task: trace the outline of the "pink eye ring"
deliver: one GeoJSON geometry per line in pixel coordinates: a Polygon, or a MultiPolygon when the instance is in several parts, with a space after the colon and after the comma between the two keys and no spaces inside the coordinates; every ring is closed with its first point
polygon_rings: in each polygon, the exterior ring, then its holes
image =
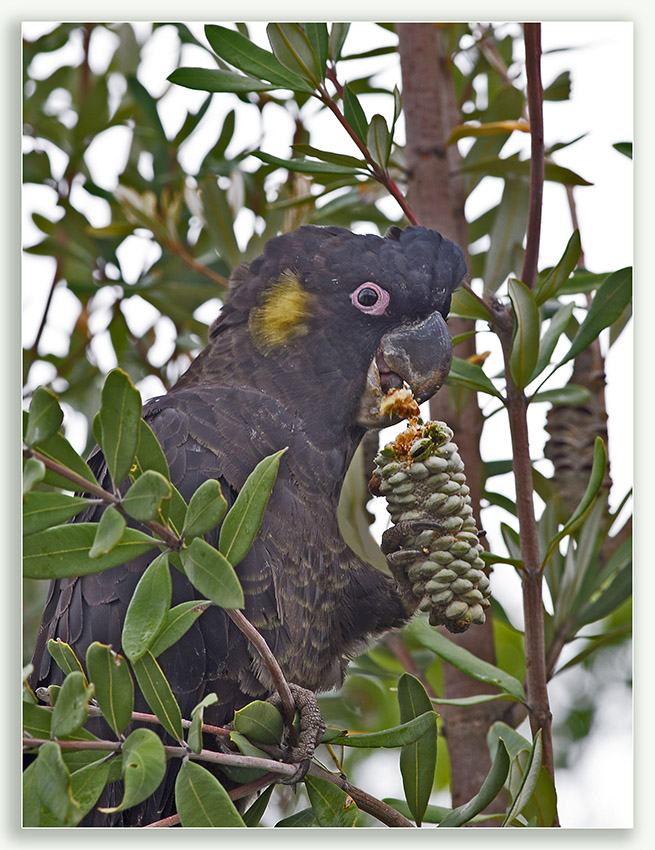
{"type": "Polygon", "coordinates": [[[374,282],[365,282],[360,285],[350,294],[350,300],[355,307],[365,313],[373,315],[380,315],[384,313],[389,303],[390,299],[389,293],[374,282]]]}

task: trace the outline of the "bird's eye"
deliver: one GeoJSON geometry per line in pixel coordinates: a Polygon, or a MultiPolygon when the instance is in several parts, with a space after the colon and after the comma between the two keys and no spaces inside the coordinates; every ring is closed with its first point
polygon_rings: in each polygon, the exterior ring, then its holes
{"type": "Polygon", "coordinates": [[[353,305],[363,312],[374,315],[382,315],[389,303],[390,298],[388,293],[377,284],[372,282],[365,282],[358,287],[351,293],[350,298],[353,305]]]}

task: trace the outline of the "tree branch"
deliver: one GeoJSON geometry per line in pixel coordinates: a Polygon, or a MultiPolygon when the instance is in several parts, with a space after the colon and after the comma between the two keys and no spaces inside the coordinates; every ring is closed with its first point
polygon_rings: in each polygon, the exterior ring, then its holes
{"type": "Polygon", "coordinates": [[[521,279],[530,289],[534,288],[537,274],[543,199],[544,167],[543,90],[541,75],[541,25],[537,23],[524,23],[528,105],[531,141],[529,211],[527,228],[526,247],[521,279]]]}

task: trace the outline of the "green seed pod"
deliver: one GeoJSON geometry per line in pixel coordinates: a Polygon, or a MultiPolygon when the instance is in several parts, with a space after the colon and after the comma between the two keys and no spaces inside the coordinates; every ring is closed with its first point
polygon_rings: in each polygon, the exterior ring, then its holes
{"type": "Polygon", "coordinates": [[[483,570],[482,551],[470,503],[470,490],[466,483],[464,466],[452,437],[454,432],[444,423],[435,421],[424,424],[414,418],[402,435],[382,449],[375,460],[377,492],[386,496],[388,510],[393,522],[423,519],[439,522],[441,531],[425,530],[402,539],[404,549],[416,549],[422,553],[406,569],[406,575],[419,602],[419,610],[428,614],[431,625],[444,625],[452,632],[464,632],[472,623],[480,624],[485,622],[484,610],[490,606],[489,580],[483,570]]]}

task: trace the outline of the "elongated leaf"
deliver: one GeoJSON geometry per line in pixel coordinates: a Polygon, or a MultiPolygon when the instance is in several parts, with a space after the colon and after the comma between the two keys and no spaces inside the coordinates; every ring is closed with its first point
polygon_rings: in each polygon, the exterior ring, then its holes
{"type": "MultiPolygon", "coordinates": [[[[513,158],[491,158],[468,164],[465,160],[462,171],[470,173],[482,173],[487,175],[507,178],[516,177],[529,177],[530,160],[520,160],[513,158]]],[[[587,186],[592,184],[571,170],[548,161],[545,165],[545,180],[572,186],[587,186]]]]}
{"type": "Polygon", "coordinates": [[[196,753],[200,753],[204,746],[202,729],[203,725],[204,708],[217,702],[218,698],[216,692],[208,695],[192,709],[191,716],[191,724],[187,736],[187,742],[190,749],[196,753]]]}
{"type": "Polygon", "coordinates": [[[184,522],[183,532],[186,540],[190,540],[194,537],[202,535],[215,528],[224,518],[227,508],[227,503],[222,494],[219,482],[214,479],[209,479],[200,486],[190,499],[184,522]]]}
{"type": "Polygon", "coordinates": [[[66,675],[72,672],[84,672],[81,663],[68,643],[58,639],[50,639],[47,643],[47,648],[49,653],[59,667],[66,675]]]}
{"type": "Polygon", "coordinates": [[[89,558],[96,559],[111,552],[118,544],[121,540],[126,529],[127,525],[125,517],[113,506],[109,506],[104,511],[98,524],[92,547],[89,552],[89,558]]]}
{"type": "Polygon", "coordinates": [[[276,86],[268,84],[254,77],[219,69],[210,69],[199,67],[185,67],[177,69],[171,73],[167,79],[172,83],[186,88],[214,93],[221,92],[243,93],[274,90],[276,86]]]}
{"type": "Polygon", "coordinates": [[[323,80],[325,77],[325,71],[328,55],[328,31],[326,23],[322,22],[307,22],[303,26],[308,39],[311,45],[313,52],[317,59],[319,74],[319,79],[323,80]]]}
{"type": "Polygon", "coordinates": [[[293,73],[315,86],[322,79],[323,75],[318,65],[318,59],[307,36],[301,27],[296,23],[269,23],[266,28],[267,35],[274,55],[283,66],[293,73]]]}
{"type": "Polygon", "coordinates": [[[367,147],[369,152],[374,160],[382,169],[386,169],[388,159],[389,143],[389,131],[383,115],[375,114],[372,118],[367,131],[367,147]]]}
{"type": "Polygon", "coordinates": [[[472,319],[478,319],[486,321],[490,321],[492,317],[490,311],[473,296],[467,289],[461,287],[452,295],[451,307],[449,315],[472,319]]]}
{"type": "Polygon", "coordinates": [[[632,292],[632,269],[628,267],[609,275],[597,291],[590,308],[572,343],[571,348],[559,365],[568,362],[588,346],[600,333],[604,329],[617,320],[630,301],[632,292]]]}
{"type": "Polygon", "coordinates": [[[543,372],[550,363],[552,355],[557,343],[567,327],[572,316],[575,307],[574,303],[568,303],[559,308],[555,314],[551,317],[549,324],[539,343],[539,353],[535,367],[529,381],[531,381],[543,372]]]}
{"type": "Polygon", "coordinates": [[[431,627],[424,620],[414,620],[406,626],[407,632],[422,645],[430,649],[458,669],[475,679],[493,684],[518,700],[524,702],[526,698],[522,683],[501,669],[478,658],[471,653],[449,640],[431,627]]]}
{"type": "Polygon", "coordinates": [[[71,773],[71,793],[79,808],[79,815],[80,819],[91,811],[101,794],[109,778],[109,774],[113,764],[105,759],[99,759],[71,773]]]}
{"type": "MultiPolygon", "coordinates": [[[[52,460],[56,461],[97,486],[98,483],[89,466],[73,448],[63,435],[57,433],[48,439],[35,446],[39,453],[52,460]]],[[[74,489],[70,481],[62,476],[47,469],[43,481],[49,485],[66,489],[74,489]]]]}
{"type": "Polygon", "coordinates": [[[212,48],[220,58],[242,71],[255,77],[268,81],[277,87],[299,91],[311,91],[311,86],[296,74],[292,73],[277,60],[274,55],[258,46],[239,32],[216,25],[206,25],[205,33],[212,48]]]}
{"type": "Polygon", "coordinates": [[[132,596],[126,613],[122,631],[122,647],[128,658],[133,662],[142,656],[150,646],[161,627],[170,606],[172,591],[172,583],[168,560],[168,553],[164,552],[151,563],[141,577],[132,596]]]}
{"type": "Polygon", "coordinates": [[[433,730],[437,715],[431,711],[422,714],[414,719],[395,727],[372,733],[359,733],[349,732],[333,739],[331,743],[335,745],[342,745],[359,748],[390,748],[401,747],[416,741],[429,730],[433,730]]]}
{"type": "Polygon", "coordinates": [[[40,746],[36,764],[34,782],[39,796],[44,805],[53,813],[58,820],[67,825],[75,825],[80,817],[80,807],[73,798],[70,776],[62,759],[60,747],[53,741],[49,741],[40,746]]]}
{"type": "Polygon", "coordinates": [[[584,625],[597,621],[607,616],[629,598],[632,592],[632,561],[620,569],[607,588],[606,588],[586,606],[582,610],[575,622],[574,627],[576,631],[584,625]]]}
{"type": "Polygon", "coordinates": [[[465,824],[492,802],[503,787],[510,765],[510,758],[503,741],[499,738],[492,766],[479,791],[468,803],[454,809],[439,823],[439,827],[456,827],[465,824]]]}
{"type": "Polygon", "coordinates": [[[341,57],[341,52],[350,27],[350,23],[336,22],[331,24],[329,36],[329,57],[333,62],[337,62],[341,57]]]}
{"type": "Polygon", "coordinates": [[[140,395],[125,372],[118,368],[109,373],[102,390],[102,402],[98,417],[99,432],[96,436],[104,455],[111,478],[115,486],[119,485],[128,474],[137,450],[142,404],[140,395]]]}
{"type": "Polygon", "coordinates": [[[586,513],[593,503],[599,491],[604,479],[607,462],[607,457],[604,443],[600,437],[596,437],[594,449],[594,457],[589,482],[581,500],[573,514],[563,528],[551,542],[544,559],[543,565],[545,565],[557,547],[561,539],[576,529],[583,520],[586,513]]]}
{"type": "Polygon", "coordinates": [[[134,461],[134,469],[135,477],[139,476],[147,470],[154,470],[164,477],[168,481],[170,481],[170,472],[165,454],[159,442],[152,429],[142,417],[139,422],[139,436],[137,450],[134,461]]]}
{"type": "Polygon", "coordinates": [[[88,500],[78,497],[70,496],[61,493],[36,491],[28,493],[24,500],[23,509],[23,534],[27,535],[61,523],[83,511],[89,504],[88,500]]]}
{"type": "Polygon", "coordinates": [[[529,186],[527,178],[517,177],[507,177],[502,197],[495,214],[490,234],[490,246],[486,256],[483,274],[485,288],[495,292],[511,272],[515,271],[514,254],[516,250],[521,248],[527,224],[529,193],[529,186]]]}
{"type": "Polygon", "coordinates": [[[84,725],[88,716],[88,705],[93,693],[93,688],[87,684],[85,675],[79,671],[74,671],[67,675],[61,687],[53,712],[52,725],[51,729],[53,736],[61,738],[70,735],[84,725]]]}
{"type": "Polygon", "coordinates": [[[202,182],[202,199],[206,228],[218,252],[229,267],[233,268],[241,262],[241,255],[234,231],[234,217],[228,202],[226,192],[218,186],[216,180],[210,178],[202,182]]]}
{"type": "Polygon", "coordinates": [[[56,396],[50,391],[44,387],[39,387],[34,392],[30,406],[28,422],[25,437],[25,443],[31,447],[47,440],[56,434],[63,420],[63,415],[56,396]]]}
{"type": "Polygon", "coordinates": [[[243,820],[246,826],[252,828],[258,826],[266,809],[275,786],[272,783],[268,788],[264,790],[250,807],[246,811],[243,815],[243,820]]]}
{"type": "Polygon", "coordinates": [[[234,567],[245,557],[253,542],[259,529],[268,500],[276,479],[281,456],[287,450],[285,448],[261,460],[247,479],[232,507],[226,516],[221,528],[219,539],[219,550],[234,567]]]}
{"type": "Polygon", "coordinates": [[[179,640],[185,634],[195,621],[212,603],[208,600],[191,600],[178,605],[168,611],[152,644],[149,649],[155,658],[179,640]]]}
{"type": "Polygon", "coordinates": [[[180,742],[183,742],[183,732],[180,708],[172,692],[169,684],[154,656],[147,650],[139,659],[132,662],[132,666],[139,686],[148,704],[162,725],[170,735],[180,742]]]}
{"type": "Polygon", "coordinates": [[[128,490],[122,500],[122,507],[128,515],[139,521],[155,520],[159,513],[161,502],[170,498],[172,492],[170,483],[163,475],[153,470],[146,470],[137,479],[128,490]]]}
{"type": "Polygon", "coordinates": [[[284,725],[282,715],[271,703],[257,700],[235,712],[234,721],[234,727],[236,731],[255,741],[267,744],[279,744],[283,733],[284,725]]]}
{"type": "Polygon", "coordinates": [[[292,815],[277,822],[274,827],[289,828],[306,828],[321,827],[312,807],[297,812],[292,815]]]}
{"type": "Polygon", "coordinates": [[[96,523],[75,523],[54,527],[25,537],[23,549],[24,557],[24,576],[28,578],[50,579],[92,574],[100,572],[125,562],[155,547],[157,543],[155,539],[135,529],[127,528],[121,540],[111,552],[93,559],[88,556],[93,544],[97,527],[96,523]]]}
{"type": "Polygon", "coordinates": [[[124,658],[109,646],[96,641],[89,646],[86,656],[86,663],[89,676],[94,685],[96,700],[106,720],[117,734],[121,734],[131,721],[134,704],[134,686],[128,665],[124,658]]]}
{"type": "Polygon", "coordinates": [[[182,827],[245,827],[243,820],[230,799],[225,789],[209,771],[191,761],[187,761],[182,764],[175,783],[175,797],[177,809],[182,827]]]}
{"type": "Polygon", "coordinates": [[[148,798],[157,788],[164,777],[166,769],[166,759],[163,745],[160,738],[152,729],[140,728],[129,734],[122,747],[122,775],[124,782],[124,798],[118,806],[111,808],[100,808],[101,812],[109,813],[119,811],[135,805],[148,798]]]}
{"type": "Polygon", "coordinates": [[[539,350],[539,312],[534,294],[525,284],[518,280],[510,279],[508,283],[508,289],[514,312],[515,326],[509,360],[510,373],[517,387],[522,388],[526,386],[536,366],[539,350]]]}
{"type": "Polygon", "coordinates": [[[505,120],[503,121],[495,121],[479,124],[474,124],[466,123],[456,126],[451,132],[446,144],[450,145],[464,138],[471,137],[477,138],[485,136],[510,133],[514,131],[529,133],[530,129],[529,125],[523,120],[505,120]]]}
{"type": "Polygon", "coordinates": [[[479,392],[483,392],[495,396],[503,401],[503,396],[487,376],[479,365],[470,362],[454,356],[448,378],[448,382],[454,384],[464,386],[479,392]]]}
{"type": "Polygon", "coordinates": [[[29,494],[36,484],[44,480],[46,473],[46,467],[42,461],[34,457],[26,458],[23,469],[23,495],[29,494]]]}
{"type": "MultiPolygon", "coordinates": [[[[435,725],[416,741],[403,747],[400,754],[400,767],[406,799],[415,821],[420,826],[432,791],[437,757],[437,731],[435,725]]],[[[432,710],[432,704],[421,682],[405,672],[400,678],[398,684],[398,698],[401,724],[432,710]]]]}
{"type": "Polygon", "coordinates": [[[363,159],[359,159],[355,157],[331,152],[318,149],[308,144],[295,144],[291,146],[295,153],[304,156],[311,156],[323,161],[345,166],[351,168],[366,169],[366,163],[363,159]]]}
{"type": "Polygon", "coordinates": [[[354,168],[333,163],[327,162],[316,162],[304,159],[300,160],[287,160],[259,151],[253,151],[252,155],[269,164],[284,168],[291,171],[313,175],[320,175],[325,174],[334,175],[355,176],[363,172],[354,168]]]}
{"type": "Polygon", "coordinates": [[[368,122],[364,111],[353,89],[347,83],[343,88],[343,97],[344,117],[359,139],[365,144],[367,140],[368,126],[368,122]]]}
{"type": "MultiPolygon", "coordinates": [[[[455,705],[459,706],[474,705],[501,699],[508,699],[508,694],[481,694],[467,697],[455,698],[450,699],[433,697],[429,700],[435,705],[455,705]]],[[[491,563],[504,563],[507,562],[499,556],[491,561],[491,563]]]]}
{"type": "Polygon", "coordinates": [[[200,592],[217,605],[224,608],[242,608],[245,603],[242,589],[232,565],[225,556],[200,537],[196,537],[192,541],[190,546],[185,548],[180,552],[184,569],[190,581],[200,592]]]}
{"type": "Polygon", "coordinates": [[[591,394],[587,388],[576,384],[567,384],[566,386],[556,389],[536,393],[531,397],[530,402],[535,403],[546,402],[559,405],[584,405],[590,400],[591,394]]]}
{"type": "Polygon", "coordinates": [[[541,730],[537,731],[532,748],[529,752],[523,751],[516,756],[518,761],[524,752],[525,756],[520,767],[523,775],[519,787],[514,796],[502,825],[507,826],[518,816],[528,803],[535,789],[539,776],[541,766],[542,750],[541,730]]]}
{"type": "Polygon", "coordinates": [[[353,799],[344,791],[335,784],[324,778],[309,775],[305,777],[305,784],[315,818],[321,827],[349,827],[354,826],[358,813],[358,809],[353,799]]]}
{"type": "Polygon", "coordinates": [[[536,302],[540,305],[550,298],[555,296],[560,288],[568,279],[578,262],[581,251],[581,243],[579,231],[575,230],[568,243],[563,255],[557,265],[542,279],[538,281],[535,287],[536,302]]]}

